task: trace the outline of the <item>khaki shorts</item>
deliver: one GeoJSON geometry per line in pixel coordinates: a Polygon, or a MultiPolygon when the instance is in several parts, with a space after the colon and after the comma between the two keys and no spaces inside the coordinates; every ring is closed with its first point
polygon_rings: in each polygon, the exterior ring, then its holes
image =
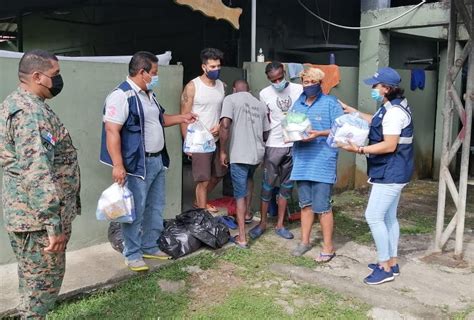
{"type": "Polygon", "coordinates": [[[193,178],[195,182],[200,182],[207,181],[211,180],[211,177],[215,177],[219,178],[225,176],[227,172],[227,168],[221,165],[220,161],[219,152],[219,143],[216,143],[216,151],[209,153],[192,153],[192,172],[193,178]]]}

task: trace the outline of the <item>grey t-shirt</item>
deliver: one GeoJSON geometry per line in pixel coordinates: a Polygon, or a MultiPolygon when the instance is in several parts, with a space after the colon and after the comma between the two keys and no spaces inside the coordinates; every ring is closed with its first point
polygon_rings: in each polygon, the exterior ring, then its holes
{"type": "Polygon", "coordinates": [[[229,149],[230,163],[238,163],[255,165],[260,163],[263,159],[265,148],[265,144],[263,140],[263,132],[270,130],[270,126],[268,118],[266,105],[247,92],[240,92],[229,95],[224,99],[221,114],[221,119],[225,117],[232,120],[232,126],[229,149]]]}

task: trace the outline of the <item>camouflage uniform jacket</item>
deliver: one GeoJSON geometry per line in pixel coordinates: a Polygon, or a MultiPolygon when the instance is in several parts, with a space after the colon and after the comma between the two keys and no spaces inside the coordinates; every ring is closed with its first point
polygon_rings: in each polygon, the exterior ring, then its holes
{"type": "Polygon", "coordinates": [[[80,174],[76,149],[67,130],[53,111],[45,102],[32,93],[19,87],[10,94],[0,106],[0,164],[3,169],[3,188],[2,193],[4,220],[8,232],[21,232],[45,230],[51,235],[61,233],[64,227],[68,228],[76,215],[80,214],[80,174]]]}

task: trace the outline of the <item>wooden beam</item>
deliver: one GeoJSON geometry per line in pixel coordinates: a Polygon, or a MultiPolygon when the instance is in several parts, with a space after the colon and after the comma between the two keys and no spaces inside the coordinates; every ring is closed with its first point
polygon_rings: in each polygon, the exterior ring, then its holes
{"type": "Polygon", "coordinates": [[[455,5],[457,9],[463,20],[464,24],[466,27],[468,34],[469,32],[470,37],[472,37],[471,26],[471,17],[467,8],[465,5],[464,0],[455,0],[455,5]]]}
{"type": "MultiPolygon", "coordinates": [[[[449,162],[449,148],[451,140],[452,110],[452,100],[448,94],[446,93],[443,117],[443,130],[442,147],[439,184],[438,193],[437,220],[436,219],[435,250],[437,251],[441,251],[444,244],[441,240],[443,235],[446,198],[446,187],[447,185],[445,177],[444,170],[448,170],[449,162]]],[[[448,50],[447,65],[450,66],[454,65],[456,38],[457,14],[453,2],[455,0],[450,0],[451,8],[449,17],[448,46],[448,50]]],[[[451,76],[451,67],[446,76],[446,85],[445,90],[448,91],[453,82],[451,76]]]]}
{"type": "MultiPolygon", "coordinates": [[[[467,80],[465,106],[465,123],[463,128],[465,131],[462,148],[460,171],[459,187],[458,210],[458,215],[456,225],[456,230],[455,257],[462,258],[463,256],[463,244],[465,220],[467,193],[468,170],[470,157],[470,148],[472,125],[472,113],[474,97],[474,48],[471,46],[469,57],[467,72],[467,80]]],[[[474,19],[470,19],[470,25],[467,26],[471,31],[474,30],[474,19]]],[[[474,5],[471,5],[471,17],[474,17],[474,5]]],[[[467,16],[467,10],[463,9],[465,13],[467,16]]]]}
{"type": "Polygon", "coordinates": [[[443,172],[445,179],[447,185],[453,200],[455,203],[457,208],[456,200],[459,198],[459,194],[458,194],[456,186],[448,169],[446,168],[444,168],[443,172]]]}
{"type": "Polygon", "coordinates": [[[235,29],[239,29],[239,18],[242,12],[242,8],[230,8],[223,4],[221,0],[175,0],[176,3],[182,5],[186,5],[190,7],[194,10],[202,12],[206,16],[215,18],[216,19],[223,19],[229,22],[235,29]]]}

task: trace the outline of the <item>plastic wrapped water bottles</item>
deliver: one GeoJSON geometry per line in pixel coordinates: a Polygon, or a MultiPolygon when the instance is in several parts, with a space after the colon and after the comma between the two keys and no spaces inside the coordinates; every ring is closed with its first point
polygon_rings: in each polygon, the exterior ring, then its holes
{"type": "Polygon", "coordinates": [[[358,146],[364,146],[366,142],[369,132],[369,125],[367,121],[359,117],[359,112],[342,115],[336,119],[332,127],[327,139],[327,144],[333,148],[337,148],[339,143],[343,145],[351,143],[358,146]]]}

